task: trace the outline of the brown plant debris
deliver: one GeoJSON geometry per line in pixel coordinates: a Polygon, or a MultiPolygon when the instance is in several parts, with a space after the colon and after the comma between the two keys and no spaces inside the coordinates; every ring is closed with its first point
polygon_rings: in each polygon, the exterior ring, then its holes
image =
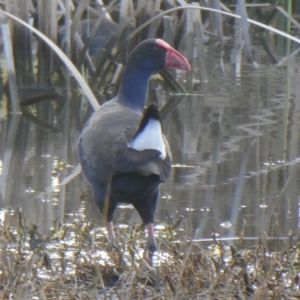
{"type": "Polygon", "coordinates": [[[0,299],[219,299],[300,299],[299,289],[300,243],[297,239],[282,251],[269,251],[266,245],[257,241],[257,245],[244,249],[239,244],[231,245],[221,242],[213,234],[213,242],[209,247],[196,244],[186,237],[179,237],[175,234],[170,234],[170,229],[158,233],[159,250],[153,259],[153,265],[148,261],[142,250],[144,238],[143,233],[129,226],[125,227],[121,226],[117,227],[119,245],[112,250],[108,243],[103,229],[90,222],[79,220],[54,228],[45,236],[39,233],[36,226],[28,227],[22,217],[16,213],[15,217],[7,217],[0,225],[0,299]]]}

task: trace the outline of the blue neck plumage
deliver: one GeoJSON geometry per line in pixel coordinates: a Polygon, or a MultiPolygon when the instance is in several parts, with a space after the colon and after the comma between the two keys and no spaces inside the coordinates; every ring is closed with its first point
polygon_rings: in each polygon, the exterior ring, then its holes
{"type": "Polygon", "coordinates": [[[133,64],[134,65],[127,65],[125,68],[120,84],[118,98],[121,103],[137,111],[142,112],[144,108],[147,95],[148,84],[151,74],[149,71],[139,68],[133,64]]]}

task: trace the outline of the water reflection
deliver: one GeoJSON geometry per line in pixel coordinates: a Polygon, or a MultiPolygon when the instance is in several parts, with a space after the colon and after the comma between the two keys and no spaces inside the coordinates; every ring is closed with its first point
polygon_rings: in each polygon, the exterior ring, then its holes
{"type": "MultiPolygon", "coordinates": [[[[164,131],[169,141],[173,154],[174,165],[171,178],[163,187],[156,217],[157,223],[165,223],[170,217],[176,220],[183,215],[181,226],[185,234],[192,235],[198,228],[197,237],[209,238],[213,228],[222,236],[238,236],[245,223],[245,236],[256,236],[265,231],[270,234],[287,236],[290,229],[296,232],[298,227],[299,185],[299,103],[300,95],[299,56],[290,57],[290,67],[275,68],[263,66],[264,60],[262,55],[254,59],[262,65],[257,70],[244,63],[241,72],[241,76],[238,81],[234,75],[236,67],[228,62],[225,66],[228,75],[222,75],[217,58],[211,67],[209,82],[203,90],[194,85],[193,95],[186,97],[169,113],[164,114],[164,131]],[[233,226],[222,226],[229,223],[233,226]]],[[[47,232],[56,217],[58,222],[71,221],[75,213],[88,220],[92,219],[101,225],[101,217],[92,198],[91,191],[81,173],[62,187],[57,184],[75,170],[78,164],[76,145],[81,129],[91,114],[85,99],[75,96],[70,100],[58,105],[51,102],[37,105],[36,115],[52,126],[44,128],[22,116],[9,116],[0,120],[2,136],[1,151],[1,206],[6,209],[22,207],[28,222],[36,222],[40,231],[47,232]],[[52,127],[59,128],[56,132],[52,127]]],[[[115,220],[124,223],[140,222],[137,212],[127,207],[118,208],[115,220]]],[[[160,108],[167,104],[168,98],[160,81],[153,81],[152,85],[160,108]]]]}

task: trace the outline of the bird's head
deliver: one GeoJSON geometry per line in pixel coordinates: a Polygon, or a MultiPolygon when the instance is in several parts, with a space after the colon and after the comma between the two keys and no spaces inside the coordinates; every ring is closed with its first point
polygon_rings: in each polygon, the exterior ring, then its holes
{"type": "Polygon", "coordinates": [[[191,68],[186,58],[181,54],[164,41],[160,39],[147,39],[138,45],[131,53],[129,60],[135,61],[133,63],[139,65],[139,68],[152,73],[160,70],[166,67],[183,70],[190,70],[191,68]]]}
{"type": "Polygon", "coordinates": [[[121,79],[119,91],[117,99],[125,105],[137,111],[142,112],[145,104],[148,84],[151,74],[157,72],[166,67],[183,70],[189,70],[191,69],[189,64],[185,57],[164,41],[160,39],[149,39],[142,42],[135,47],[131,53],[127,62],[121,79]]]}

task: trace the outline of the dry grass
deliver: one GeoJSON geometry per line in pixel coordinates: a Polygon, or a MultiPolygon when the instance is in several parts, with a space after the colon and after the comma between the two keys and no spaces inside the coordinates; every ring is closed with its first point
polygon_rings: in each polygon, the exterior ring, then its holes
{"type": "Polygon", "coordinates": [[[299,240],[289,244],[284,251],[269,251],[262,237],[255,246],[245,249],[225,246],[222,242],[215,240],[210,247],[203,247],[191,243],[185,236],[175,241],[170,233],[171,227],[166,226],[166,229],[159,232],[159,253],[154,257],[153,266],[143,257],[142,244],[144,240],[143,232],[137,231],[132,227],[117,226],[119,249],[110,249],[102,229],[89,222],[78,220],[51,230],[47,236],[42,236],[35,226],[27,227],[21,213],[9,216],[1,225],[0,280],[0,291],[1,299],[295,299],[300,297],[298,269],[299,263],[299,240]]]}

